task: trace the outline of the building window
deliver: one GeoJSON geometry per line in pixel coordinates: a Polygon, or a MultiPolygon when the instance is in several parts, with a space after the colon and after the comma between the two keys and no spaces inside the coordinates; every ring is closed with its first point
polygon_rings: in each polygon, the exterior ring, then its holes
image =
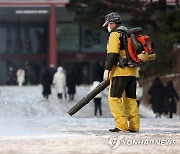
{"type": "Polygon", "coordinates": [[[0,53],[21,53],[19,54],[28,53],[46,53],[47,51],[47,45],[48,37],[47,28],[47,24],[40,24],[22,23],[3,23],[5,24],[0,24],[0,53]]]}
{"type": "Polygon", "coordinates": [[[106,50],[107,40],[107,33],[105,31],[99,30],[95,30],[91,28],[84,25],[83,24],[81,33],[82,43],[82,51],[85,52],[102,52],[106,50]]]}
{"type": "Polygon", "coordinates": [[[79,37],[80,33],[79,28],[79,24],[75,23],[59,23],[57,26],[57,46],[58,52],[66,52],[79,51],[80,49],[80,41],[79,37]]]}
{"type": "Polygon", "coordinates": [[[57,46],[58,52],[74,52],[78,51],[87,52],[102,52],[105,50],[106,50],[107,39],[107,35],[108,35],[105,31],[101,30],[95,30],[91,28],[84,25],[80,26],[80,24],[69,22],[71,23],[58,23],[57,30],[57,46]]]}

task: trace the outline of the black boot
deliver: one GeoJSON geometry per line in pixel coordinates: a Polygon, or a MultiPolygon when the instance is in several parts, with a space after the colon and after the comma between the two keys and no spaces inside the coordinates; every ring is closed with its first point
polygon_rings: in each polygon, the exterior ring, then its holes
{"type": "Polygon", "coordinates": [[[138,133],[138,131],[130,130],[128,131],[131,133],[138,133]]]}
{"type": "Polygon", "coordinates": [[[113,128],[115,129],[109,129],[110,132],[120,132],[121,130],[117,128],[113,128]]]}

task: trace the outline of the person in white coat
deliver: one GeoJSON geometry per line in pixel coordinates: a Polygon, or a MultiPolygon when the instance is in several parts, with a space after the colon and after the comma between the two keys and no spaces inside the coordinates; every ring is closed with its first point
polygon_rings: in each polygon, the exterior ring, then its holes
{"type": "MultiPolygon", "coordinates": [[[[99,110],[99,115],[102,116],[101,103],[102,95],[100,92],[98,95],[97,94],[93,100],[94,100],[95,111],[94,113],[95,117],[97,114],[97,110],[99,110]]],[[[101,83],[98,81],[93,81],[93,85],[91,87],[91,91],[99,85],[101,83]]]]}
{"type": "Polygon", "coordinates": [[[22,85],[25,81],[25,71],[21,68],[20,67],[17,71],[16,76],[17,74],[17,82],[19,86],[23,86],[22,85]]]}
{"type": "Polygon", "coordinates": [[[54,74],[53,79],[53,83],[57,92],[58,97],[59,99],[63,99],[63,95],[65,95],[66,81],[66,76],[64,71],[62,67],[58,67],[57,72],[54,74]]]}
{"type": "Polygon", "coordinates": [[[140,83],[138,79],[137,78],[136,85],[136,99],[138,106],[139,107],[141,99],[143,95],[143,88],[140,83]]]}

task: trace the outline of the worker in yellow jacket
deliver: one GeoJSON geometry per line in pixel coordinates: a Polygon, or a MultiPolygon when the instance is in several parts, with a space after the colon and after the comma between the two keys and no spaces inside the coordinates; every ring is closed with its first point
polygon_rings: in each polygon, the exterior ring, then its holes
{"type": "Polygon", "coordinates": [[[125,59],[126,57],[125,47],[122,40],[123,33],[120,32],[128,30],[125,26],[121,26],[121,18],[119,14],[113,12],[105,16],[105,22],[102,27],[107,27],[109,34],[109,38],[107,46],[107,55],[105,64],[104,79],[105,80],[111,79],[110,80],[110,85],[108,97],[109,106],[115,122],[115,128],[109,130],[109,131],[114,132],[124,131],[125,132],[138,132],[140,123],[137,103],[136,100],[136,71],[137,73],[136,67],[124,66],[126,67],[120,67],[116,65],[115,64],[119,56],[125,59]]]}

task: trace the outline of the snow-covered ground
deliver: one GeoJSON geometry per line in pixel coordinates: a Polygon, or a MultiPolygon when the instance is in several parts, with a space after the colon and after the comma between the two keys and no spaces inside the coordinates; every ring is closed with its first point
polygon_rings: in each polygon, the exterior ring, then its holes
{"type": "Polygon", "coordinates": [[[127,153],[152,153],[150,154],[159,153],[171,153],[176,154],[180,153],[180,119],[176,118],[170,119],[167,118],[155,119],[153,113],[142,105],[140,107],[140,114],[142,115],[141,122],[141,129],[139,133],[111,133],[107,130],[110,128],[114,128],[114,123],[109,110],[106,96],[104,96],[102,105],[103,117],[94,117],[94,105],[92,101],[72,117],[67,114],[67,111],[81,99],[85,95],[89,92],[90,87],[84,86],[77,87],[77,94],[74,102],[60,101],[57,98],[56,93],[53,88],[49,101],[42,98],[41,91],[42,91],[41,86],[21,87],[11,86],[0,86],[0,154],[38,154],[85,153],[97,153],[101,154],[108,153],[127,153]]]}

